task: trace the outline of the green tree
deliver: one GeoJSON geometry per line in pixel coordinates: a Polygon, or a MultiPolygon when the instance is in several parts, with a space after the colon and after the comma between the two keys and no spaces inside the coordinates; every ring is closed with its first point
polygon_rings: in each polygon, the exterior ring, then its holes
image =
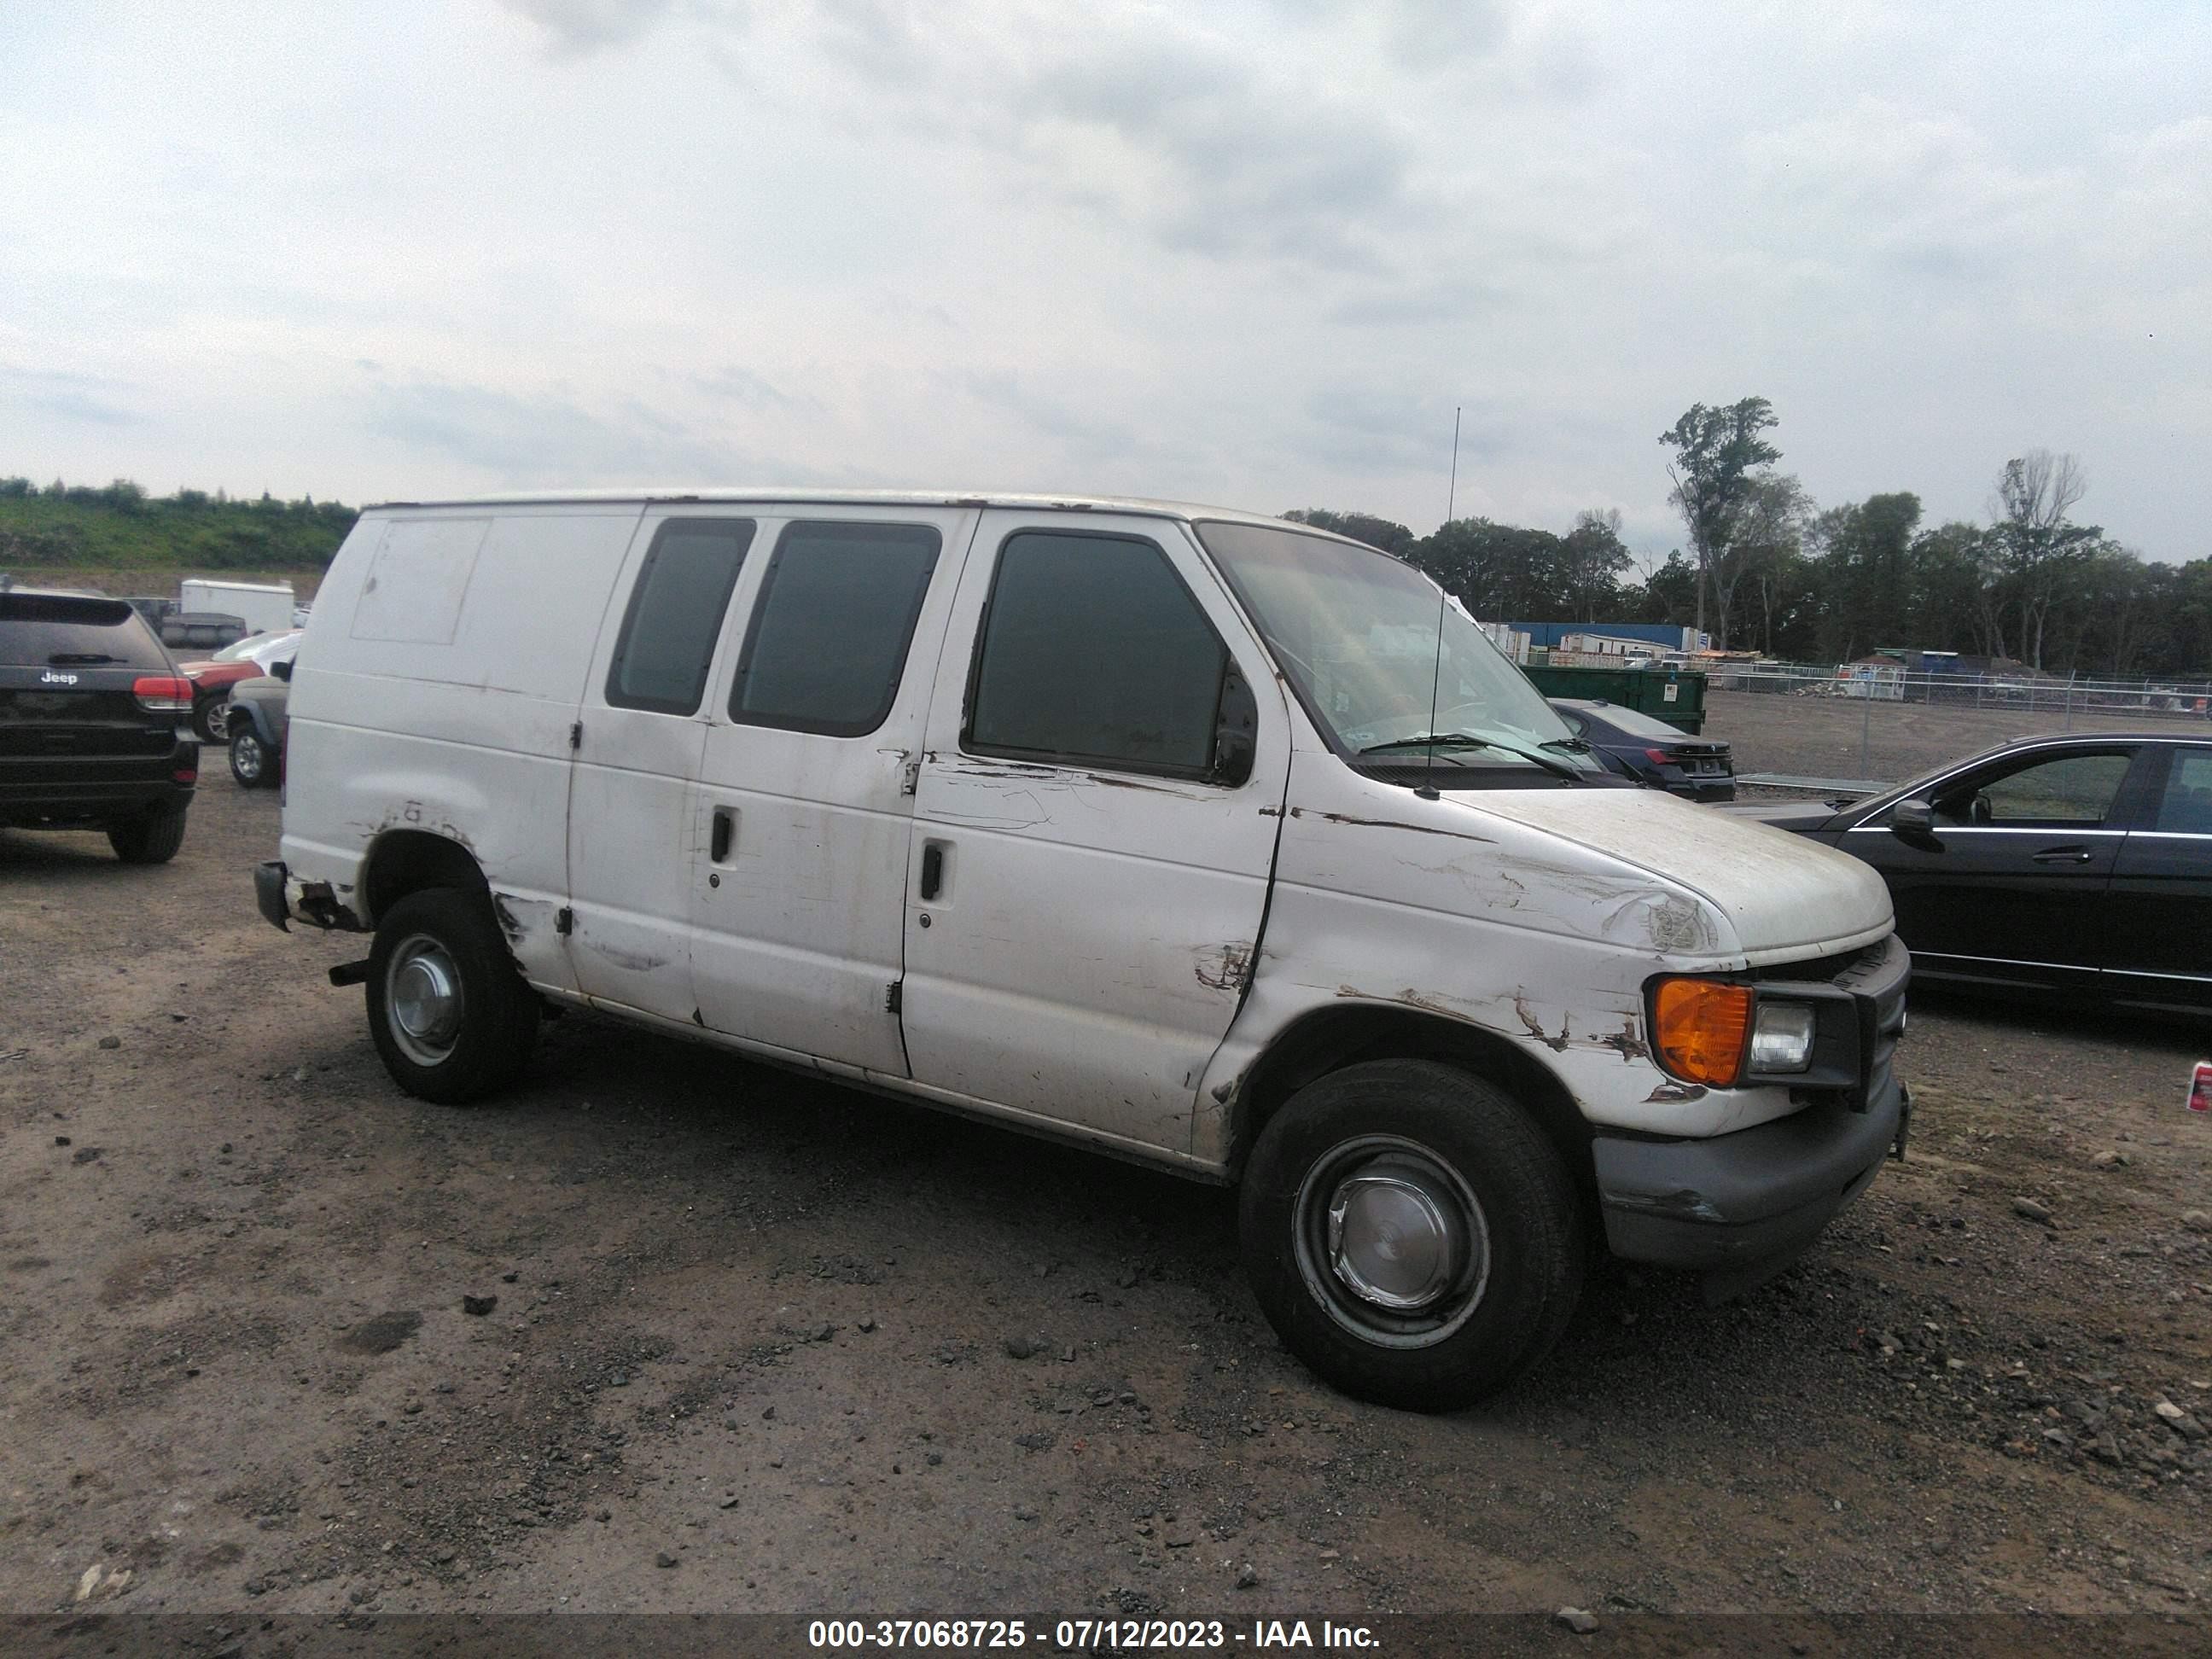
{"type": "Polygon", "coordinates": [[[1407,526],[1366,514],[1354,512],[1342,513],[1320,508],[1291,510],[1280,515],[1285,520],[1310,526],[1358,540],[1401,557],[1410,552],[1417,539],[1407,526]]]}
{"type": "Polygon", "coordinates": [[[1759,650],[1773,654],[1776,617],[1804,586],[1802,543],[1815,506],[1796,476],[1754,473],[1749,479],[1735,525],[1734,556],[1741,574],[1730,588],[1743,594],[1745,601],[1741,617],[1723,616],[1723,631],[1728,639],[1752,635],[1754,608],[1759,650]]]}
{"type": "Polygon", "coordinates": [[[1618,509],[1588,509],[1577,514],[1574,526],[1562,540],[1560,560],[1561,585],[1558,603],[1568,613],[1562,620],[1593,622],[1616,611],[1622,603],[1621,576],[1632,568],[1632,559],[1620,534],[1621,516],[1618,509]]]}
{"type": "Polygon", "coordinates": [[[1697,562],[1698,578],[1696,628],[1706,629],[1708,588],[1717,599],[1713,631],[1716,644],[1725,647],[1727,611],[1741,567],[1733,559],[1739,515],[1749,490],[1753,471],[1779,459],[1781,452],[1759,434],[1779,424],[1768,399],[1750,396],[1724,408],[1696,404],[1657,440],[1677,452],[1668,469],[1673,501],[1682,514],[1697,562]]]}
{"type": "Polygon", "coordinates": [[[1676,548],[1658,568],[1647,573],[1636,598],[1634,620],[1687,626],[1695,613],[1699,592],[1696,566],[1676,548]]]}
{"type": "Polygon", "coordinates": [[[1479,518],[1449,521],[1414,546],[1409,559],[1461,600],[1478,620],[1568,621],[1562,596],[1566,556],[1563,539],[1549,532],[1504,525],[1479,518]]]}
{"type": "Polygon", "coordinates": [[[1910,555],[1911,586],[1906,604],[1905,639],[1921,648],[1991,655],[2001,654],[1991,637],[1988,617],[1986,534],[1981,526],[1954,520],[1923,532],[1913,540],[1910,555]]]}
{"type": "Polygon", "coordinates": [[[1819,641],[1824,653],[1838,661],[1849,660],[1881,647],[1905,644],[1912,542],[1922,509],[1917,496],[1907,491],[1869,497],[1865,502],[1833,510],[1820,519],[1822,543],[1820,579],[1826,604],[1819,641]]]}
{"type": "Polygon", "coordinates": [[[2087,490],[2087,474],[2075,456],[2036,449],[2007,462],[2001,471],[1991,496],[1992,537],[2021,624],[2020,642],[2022,656],[2039,671],[2044,666],[2044,635],[2051,608],[2065,593],[2102,532],[2096,527],[2073,525],[2068,515],[2087,490]]]}

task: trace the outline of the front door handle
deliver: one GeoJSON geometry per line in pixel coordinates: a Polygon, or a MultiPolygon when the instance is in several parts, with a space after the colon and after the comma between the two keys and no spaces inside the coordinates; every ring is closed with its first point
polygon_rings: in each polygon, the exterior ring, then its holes
{"type": "Polygon", "coordinates": [[[942,887],[944,863],[944,849],[941,843],[931,842],[924,843],[918,891],[918,897],[923,901],[933,901],[938,897],[942,887]]]}
{"type": "Polygon", "coordinates": [[[2048,848],[2036,853],[2031,856],[2035,863],[2050,865],[2083,865],[2092,861],[2093,853],[2078,846],[2067,846],[2048,848]]]}
{"type": "Polygon", "coordinates": [[[734,838],[735,816],[734,810],[726,807],[718,807],[714,811],[710,839],[710,861],[717,864],[727,861],[734,838]]]}

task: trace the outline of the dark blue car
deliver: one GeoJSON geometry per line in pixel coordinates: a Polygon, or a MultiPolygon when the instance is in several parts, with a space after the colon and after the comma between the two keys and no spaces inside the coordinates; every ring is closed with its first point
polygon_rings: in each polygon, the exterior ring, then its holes
{"type": "Polygon", "coordinates": [[[1702,802],[1731,801],[1736,793],[1730,748],[1728,743],[1691,737],[1651,715],[1598,700],[1552,698],[1549,703],[1576,734],[1588,743],[1609,769],[1644,784],[1702,802]]]}

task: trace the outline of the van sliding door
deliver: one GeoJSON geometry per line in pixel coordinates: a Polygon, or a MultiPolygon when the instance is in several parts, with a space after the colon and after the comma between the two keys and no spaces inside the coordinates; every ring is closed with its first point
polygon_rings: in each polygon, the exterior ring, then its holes
{"type": "Polygon", "coordinates": [[[790,507],[784,520],[762,515],[759,538],[729,627],[696,793],[690,897],[698,1019],[709,1029],[854,1072],[902,1079],[908,1073],[898,1012],[902,965],[902,902],[908,867],[915,777],[949,603],[978,517],[972,507],[915,506],[790,507]]]}

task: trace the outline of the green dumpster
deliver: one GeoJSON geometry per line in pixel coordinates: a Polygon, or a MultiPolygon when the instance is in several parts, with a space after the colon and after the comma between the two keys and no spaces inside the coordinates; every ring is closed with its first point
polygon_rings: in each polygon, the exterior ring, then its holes
{"type": "Polygon", "coordinates": [[[1545,696],[1601,701],[1652,715],[1690,735],[1700,734],[1705,718],[1706,677],[1703,672],[1662,668],[1615,669],[1531,665],[1523,671],[1545,696]]]}

